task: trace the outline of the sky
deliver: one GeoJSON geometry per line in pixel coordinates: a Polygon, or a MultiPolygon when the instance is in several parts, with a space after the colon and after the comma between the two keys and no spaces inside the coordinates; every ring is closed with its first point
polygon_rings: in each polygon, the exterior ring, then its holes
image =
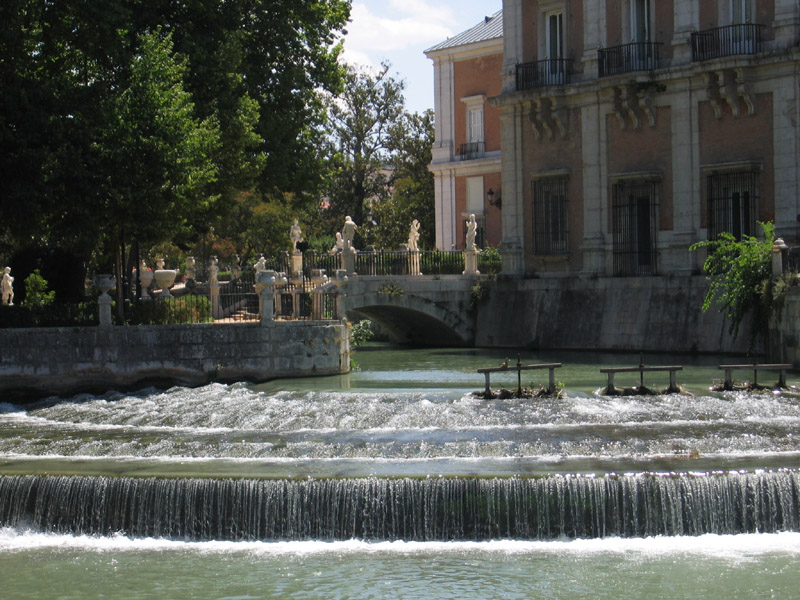
{"type": "Polygon", "coordinates": [[[376,67],[384,60],[391,64],[390,75],[405,82],[406,109],[413,112],[420,112],[433,107],[433,63],[422,53],[427,49],[477,24],[487,16],[493,14],[502,8],[502,0],[352,0],[351,21],[347,27],[348,33],[344,41],[344,58],[348,63],[376,67]]]}

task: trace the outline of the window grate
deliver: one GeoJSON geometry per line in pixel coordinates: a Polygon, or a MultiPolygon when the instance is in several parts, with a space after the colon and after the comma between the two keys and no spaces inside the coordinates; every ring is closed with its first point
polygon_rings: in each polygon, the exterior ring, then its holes
{"type": "Polygon", "coordinates": [[[567,185],[568,181],[566,177],[537,180],[533,182],[533,215],[534,249],[535,254],[545,255],[564,254],[568,252],[569,228],[568,224],[567,185]]]}
{"type": "Polygon", "coordinates": [[[734,172],[708,175],[707,181],[708,203],[708,229],[709,239],[716,239],[721,232],[728,232],[738,239],[744,235],[753,236],[756,232],[756,220],[758,215],[759,197],[759,184],[757,172],[734,172]]]}
{"type": "Polygon", "coordinates": [[[657,200],[658,184],[654,181],[619,181],[612,186],[612,222],[614,275],[619,276],[651,276],[657,274],[657,200]]]}

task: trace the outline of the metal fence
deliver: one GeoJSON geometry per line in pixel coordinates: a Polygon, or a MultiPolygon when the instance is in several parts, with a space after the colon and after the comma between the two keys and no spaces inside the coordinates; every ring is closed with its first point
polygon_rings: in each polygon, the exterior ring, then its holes
{"type": "Polygon", "coordinates": [[[750,55],[760,53],[762,49],[762,33],[765,25],[750,23],[741,23],[691,33],[692,60],[696,62],[734,55],[750,55]]]}
{"type": "Polygon", "coordinates": [[[658,68],[660,61],[660,51],[661,43],[651,42],[637,42],[606,48],[598,49],[598,61],[599,77],[602,77],[637,71],[650,71],[658,68]]]}
{"type": "Polygon", "coordinates": [[[520,91],[549,86],[558,86],[570,84],[573,59],[554,58],[528,63],[516,64],[516,90],[520,91]]]}

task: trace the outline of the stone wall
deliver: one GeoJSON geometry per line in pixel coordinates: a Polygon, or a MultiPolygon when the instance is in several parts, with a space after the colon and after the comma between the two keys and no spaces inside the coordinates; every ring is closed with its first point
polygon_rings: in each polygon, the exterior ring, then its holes
{"type": "Polygon", "coordinates": [[[201,385],[213,381],[230,382],[243,380],[262,381],[282,377],[340,374],[349,371],[349,340],[347,326],[344,322],[278,322],[263,325],[256,323],[172,325],[115,327],[10,329],[0,330],[0,400],[31,398],[44,395],[65,395],[83,391],[105,391],[111,389],[127,389],[149,385],[201,385]]]}
{"type": "Polygon", "coordinates": [[[749,339],[746,325],[734,341],[728,333],[728,323],[715,307],[705,314],[701,309],[707,288],[705,276],[676,276],[659,277],[534,279],[521,280],[500,278],[497,282],[487,282],[490,297],[480,305],[476,325],[475,345],[556,349],[684,352],[747,353],[749,339]]]}

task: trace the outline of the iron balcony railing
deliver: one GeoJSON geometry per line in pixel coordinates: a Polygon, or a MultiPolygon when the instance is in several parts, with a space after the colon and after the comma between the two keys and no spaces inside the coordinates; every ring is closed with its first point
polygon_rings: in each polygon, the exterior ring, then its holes
{"type": "Polygon", "coordinates": [[[660,60],[660,48],[663,44],[655,42],[636,42],[607,48],[598,49],[598,61],[599,77],[603,77],[638,71],[650,71],[659,68],[660,60]]]}
{"type": "Polygon", "coordinates": [[[460,144],[457,150],[456,155],[457,160],[472,160],[482,158],[485,153],[485,143],[481,141],[479,142],[472,142],[460,144]]]}
{"type": "Polygon", "coordinates": [[[691,33],[692,59],[695,62],[713,59],[727,56],[756,54],[762,52],[762,33],[764,28],[762,24],[745,23],[714,28],[691,33]]]}
{"type": "Polygon", "coordinates": [[[517,91],[526,90],[549,86],[557,86],[569,84],[571,77],[573,59],[557,58],[528,63],[516,64],[516,87],[517,91]]]}

